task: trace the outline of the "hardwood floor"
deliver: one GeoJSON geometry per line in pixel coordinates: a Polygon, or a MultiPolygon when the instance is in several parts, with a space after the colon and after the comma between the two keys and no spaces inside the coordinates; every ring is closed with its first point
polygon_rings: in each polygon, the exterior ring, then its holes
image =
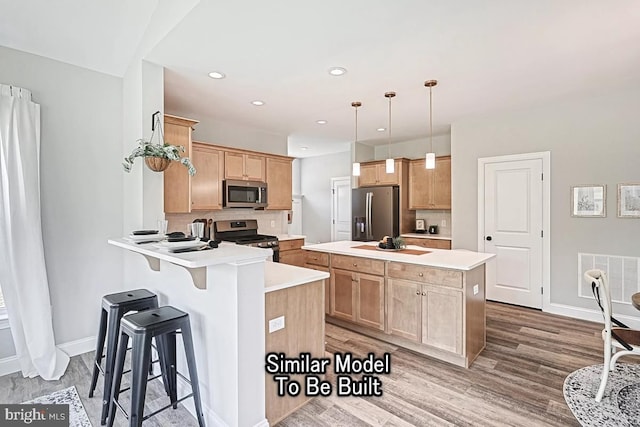
{"type": "MultiPolygon", "coordinates": [[[[585,366],[602,363],[601,325],[543,313],[535,310],[495,303],[487,303],[487,346],[470,369],[460,368],[327,324],[326,329],[327,351],[332,353],[350,351],[362,358],[372,351],[379,356],[386,351],[391,352],[391,375],[382,375],[383,397],[340,397],[316,398],[281,422],[278,426],[432,426],[573,426],[579,425],[566,405],[562,393],[563,380],[570,372],[585,366]]],[[[328,379],[335,384],[335,377],[329,373],[328,379]]]]}
{"type": "MultiPolygon", "coordinates": [[[[381,376],[383,397],[328,397],[316,398],[280,422],[278,426],[567,426],[579,426],[566,405],[562,393],[563,381],[569,373],[581,367],[602,363],[601,325],[502,304],[487,303],[487,346],[470,369],[460,368],[327,324],[326,329],[327,352],[351,352],[362,358],[372,351],[380,357],[385,351],[391,353],[391,374],[381,376]]],[[[69,370],[60,381],[48,382],[37,379],[24,379],[20,373],[0,377],[0,403],[19,403],[72,385],[76,386],[93,425],[99,427],[100,385],[93,399],[87,398],[92,352],[72,358],[69,370]]],[[[176,411],[168,410],[146,422],[145,426],[161,426],[172,425],[189,426],[198,424],[183,407],[176,411]]],[[[155,380],[147,395],[149,406],[156,406],[164,397],[161,383],[155,380]]],[[[116,425],[124,425],[124,417],[118,416],[116,425]]],[[[335,376],[330,372],[327,377],[335,386],[335,376]]]]}

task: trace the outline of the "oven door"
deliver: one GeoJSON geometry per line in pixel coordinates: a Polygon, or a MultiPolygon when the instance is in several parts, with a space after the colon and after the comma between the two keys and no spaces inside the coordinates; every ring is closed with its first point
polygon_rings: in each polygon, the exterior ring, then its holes
{"type": "Polygon", "coordinates": [[[267,188],[266,183],[253,181],[225,180],[223,183],[223,207],[228,208],[262,208],[267,206],[267,188]]]}

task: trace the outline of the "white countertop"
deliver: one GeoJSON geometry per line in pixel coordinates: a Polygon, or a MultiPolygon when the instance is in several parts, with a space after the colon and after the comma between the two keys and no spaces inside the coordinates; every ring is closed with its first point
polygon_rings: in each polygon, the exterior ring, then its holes
{"type": "Polygon", "coordinates": [[[303,235],[296,235],[282,234],[280,235],[276,235],[279,241],[294,240],[299,239],[303,239],[303,240],[307,237],[303,235]]]}
{"type": "Polygon", "coordinates": [[[176,253],[172,253],[159,248],[157,243],[137,244],[133,243],[127,239],[120,238],[118,239],[109,239],[108,243],[122,248],[188,268],[196,268],[222,264],[230,264],[241,262],[263,261],[272,255],[272,250],[252,247],[244,245],[237,245],[233,243],[221,243],[219,247],[214,249],[194,252],[176,253]]]}
{"type": "Polygon", "coordinates": [[[334,242],[303,246],[302,249],[375,259],[415,264],[433,267],[467,271],[485,263],[488,259],[494,258],[496,254],[473,252],[474,251],[458,250],[426,249],[422,247],[408,245],[407,248],[411,249],[415,249],[423,251],[428,250],[429,253],[420,255],[404,254],[398,252],[378,251],[352,248],[355,246],[364,245],[376,246],[378,242],[340,241],[334,242]]]}
{"type": "Polygon", "coordinates": [[[327,279],[330,277],[329,273],[321,271],[310,269],[284,264],[272,262],[265,262],[265,293],[300,285],[320,280],[327,279]]]}
{"type": "Polygon", "coordinates": [[[416,238],[430,239],[443,240],[447,240],[451,241],[452,240],[451,236],[443,235],[432,234],[422,233],[404,233],[404,234],[399,235],[403,237],[416,238]]]}

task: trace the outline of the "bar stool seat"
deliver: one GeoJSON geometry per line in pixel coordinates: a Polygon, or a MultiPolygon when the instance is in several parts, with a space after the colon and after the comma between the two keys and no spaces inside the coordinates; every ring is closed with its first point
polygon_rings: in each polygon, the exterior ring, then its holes
{"type": "Polygon", "coordinates": [[[91,386],[89,392],[89,398],[93,397],[97,382],[99,373],[103,373],[104,377],[103,397],[101,419],[101,425],[105,424],[108,413],[113,377],[113,367],[115,362],[120,323],[123,316],[130,311],[142,311],[158,307],[157,295],[145,289],[137,289],[128,291],[105,295],[102,299],[102,304],[100,323],[98,334],[91,386]],[[103,354],[106,339],[106,355],[103,354]],[[104,356],[104,368],[101,364],[104,356]]]}
{"type": "Polygon", "coordinates": [[[109,427],[113,426],[116,408],[120,409],[128,418],[130,426],[141,426],[143,421],[156,414],[171,407],[175,409],[180,401],[193,397],[199,426],[204,427],[204,421],[189,316],[188,314],[171,306],[164,306],[124,316],[121,321],[118,349],[115,363],[111,396],[107,421],[109,427]],[[162,370],[162,376],[170,398],[170,404],[148,415],[144,416],[144,402],[147,386],[146,372],[151,356],[151,341],[153,337],[158,344],[158,353],[162,370]],[[131,407],[128,414],[118,401],[120,393],[126,390],[120,390],[128,340],[132,340],[131,374],[131,407]],[[179,331],[182,335],[190,381],[177,372],[176,343],[176,335],[179,331]],[[179,399],[177,399],[177,374],[191,384],[192,393],[179,399]]]}

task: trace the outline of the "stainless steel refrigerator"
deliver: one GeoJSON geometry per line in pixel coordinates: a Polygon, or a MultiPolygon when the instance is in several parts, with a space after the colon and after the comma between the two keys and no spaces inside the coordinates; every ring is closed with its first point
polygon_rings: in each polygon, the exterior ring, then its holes
{"type": "Polygon", "coordinates": [[[363,187],[352,190],[352,240],[357,241],[366,241],[379,240],[386,236],[394,237],[399,235],[399,223],[400,219],[399,204],[399,186],[385,186],[383,187],[363,187]]]}

